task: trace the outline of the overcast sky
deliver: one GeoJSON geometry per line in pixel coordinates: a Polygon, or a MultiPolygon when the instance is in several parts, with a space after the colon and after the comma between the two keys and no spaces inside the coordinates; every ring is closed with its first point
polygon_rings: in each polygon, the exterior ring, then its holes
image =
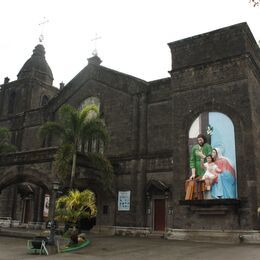
{"type": "Polygon", "coordinates": [[[102,38],[97,41],[96,48],[100,57],[103,61],[102,65],[140,78],[148,81],[170,76],[168,72],[171,67],[171,60],[170,51],[167,43],[235,24],[242,22],[247,22],[256,40],[260,40],[260,7],[254,7],[247,0],[133,0],[19,0],[1,0],[0,5],[1,14],[0,19],[0,84],[3,84],[4,77],[8,76],[11,81],[16,80],[18,72],[26,61],[31,57],[33,49],[39,43],[38,37],[43,31],[47,62],[52,70],[54,78],[54,86],[58,87],[61,80],[66,84],[82,69],[87,65],[87,58],[91,57],[95,46],[92,40],[96,34],[102,38]],[[43,26],[39,26],[45,16],[50,21],[43,26]]]}

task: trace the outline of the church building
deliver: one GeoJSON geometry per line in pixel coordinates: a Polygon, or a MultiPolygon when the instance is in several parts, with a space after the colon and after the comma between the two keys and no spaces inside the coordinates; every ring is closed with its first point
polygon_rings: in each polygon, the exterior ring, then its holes
{"type": "MultiPolygon", "coordinates": [[[[78,108],[85,104],[95,103],[99,108],[110,135],[110,141],[105,153],[113,165],[115,175],[112,193],[105,194],[97,181],[98,173],[94,170],[89,168],[83,154],[79,154],[75,184],[80,190],[87,188],[93,190],[97,197],[98,212],[93,230],[97,232],[110,232],[120,234],[143,235],[159,233],[169,238],[180,239],[192,239],[199,236],[202,240],[210,236],[234,238],[238,239],[241,234],[247,239],[260,238],[259,230],[260,183],[260,50],[246,22],[228,27],[169,43],[172,60],[169,77],[148,82],[103,66],[100,58],[96,55],[88,59],[88,65],[84,68],[66,85],[61,83],[59,88],[53,87],[53,74],[46,60],[44,45],[38,44],[34,49],[32,55],[25,63],[17,75],[17,80],[11,81],[6,77],[0,87],[0,126],[10,129],[12,136],[11,143],[17,146],[17,151],[0,157],[0,217],[8,217],[16,223],[40,223],[48,220],[48,208],[45,203],[52,200],[52,185],[56,178],[53,162],[58,142],[52,138],[44,142],[38,138],[38,130],[45,122],[56,119],[59,108],[66,103],[78,108]],[[189,159],[192,147],[198,133],[204,133],[212,147],[218,147],[233,166],[236,194],[232,197],[224,197],[185,200],[185,182],[191,175],[189,159]]],[[[98,150],[97,143],[92,143],[88,151],[98,150]]]]}

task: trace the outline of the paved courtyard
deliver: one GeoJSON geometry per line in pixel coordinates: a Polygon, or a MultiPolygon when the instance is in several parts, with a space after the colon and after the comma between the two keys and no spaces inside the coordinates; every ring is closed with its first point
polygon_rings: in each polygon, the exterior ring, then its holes
{"type": "Polygon", "coordinates": [[[204,243],[180,241],[170,241],[157,238],[148,238],[112,237],[91,236],[92,243],[90,246],[75,253],[65,253],[57,255],[44,256],[30,255],[26,254],[26,239],[0,236],[0,260],[15,260],[38,259],[63,259],[67,260],[78,259],[98,260],[99,259],[117,260],[121,259],[125,260],[152,259],[166,259],[195,260],[213,260],[217,259],[240,260],[256,260],[260,259],[260,245],[232,245],[222,244],[204,243]]]}

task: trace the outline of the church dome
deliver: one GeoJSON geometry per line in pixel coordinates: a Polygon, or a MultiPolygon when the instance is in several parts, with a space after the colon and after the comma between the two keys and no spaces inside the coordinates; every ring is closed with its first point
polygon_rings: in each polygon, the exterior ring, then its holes
{"type": "Polygon", "coordinates": [[[39,44],[38,44],[33,51],[31,58],[27,60],[21,69],[17,76],[19,80],[20,79],[28,78],[33,77],[38,79],[44,82],[49,85],[52,85],[53,81],[53,75],[51,70],[45,58],[45,50],[43,45],[39,44]]]}

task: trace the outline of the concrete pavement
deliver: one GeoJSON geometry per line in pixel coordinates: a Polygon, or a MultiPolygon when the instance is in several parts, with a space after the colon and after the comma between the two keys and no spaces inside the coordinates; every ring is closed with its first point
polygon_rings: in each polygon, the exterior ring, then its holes
{"type": "Polygon", "coordinates": [[[26,251],[26,239],[0,236],[0,260],[16,260],[39,259],[51,259],[55,260],[62,259],[69,260],[80,259],[97,260],[101,259],[116,260],[132,260],[147,259],[166,260],[170,259],[183,260],[221,260],[225,259],[232,260],[256,260],[260,259],[260,245],[242,245],[204,243],[166,240],[158,238],[141,238],[123,237],[115,236],[111,237],[105,236],[101,236],[89,234],[88,237],[92,240],[92,244],[88,247],[79,251],[72,253],[66,253],[55,255],[46,256],[28,255],[26,251]]]}

